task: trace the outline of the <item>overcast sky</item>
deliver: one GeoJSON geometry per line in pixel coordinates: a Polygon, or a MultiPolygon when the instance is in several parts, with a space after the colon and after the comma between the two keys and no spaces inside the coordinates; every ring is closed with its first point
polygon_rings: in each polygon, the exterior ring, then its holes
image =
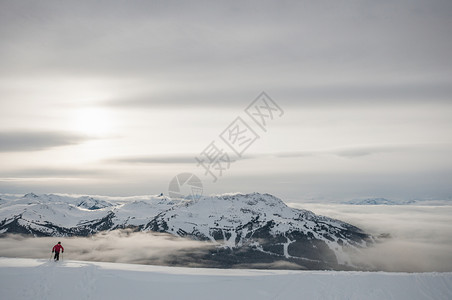
{"type": "Polygon", "coordinates": [[[179,173],[192,172],[202,180],[205,194],[229,192],[267,192],[291,201],[315,200],[323,201],[369,197],[385,197],[393,199],[452,199],[452,37],[452,1],[257,1],[4,1],[0,1],[0,193],[46,192],[116,195],[129,195],[167,193],[170,180],[179,173]],[[259,137],[239,156],[219,137],[238,116],[259,137]],[[234,160],[215,182],[195,160],[213,142],[234,160]],[[279,108],[263,129],[244,111],[264,90],[279,108]]]}

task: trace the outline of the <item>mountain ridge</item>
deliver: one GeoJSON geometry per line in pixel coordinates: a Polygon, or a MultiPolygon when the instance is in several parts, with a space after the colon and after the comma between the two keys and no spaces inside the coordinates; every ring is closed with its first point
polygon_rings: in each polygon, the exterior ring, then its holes
{"type": "Polygon", "coordinates": [[[180,201],[162,196],[152,196],[147,200],[139,200],[128,202],[100,200],[89,196],[73,197],[50,194],[38,195],[30,193],[21,198],[8,201],[0,205],[0,234],[17,233],[38,236],[86,236],[109,230],[131,228],[138,231],[154,231],[212,243],[216,250],[201,258],[212,262],[214,266],[227,267],[242,264],[269,262],[283,260],[297,264],[302,268],[312,269],[319,268],[342,269],[353,269],[350,253],[369,246],[374,242],[373,237],[351,224],[323,216],[319,216],[308,210],[290,208],[280,199],[272,195],[256,193],[246,194],[229,194],[205,197],[190,201],[180,201]]]}

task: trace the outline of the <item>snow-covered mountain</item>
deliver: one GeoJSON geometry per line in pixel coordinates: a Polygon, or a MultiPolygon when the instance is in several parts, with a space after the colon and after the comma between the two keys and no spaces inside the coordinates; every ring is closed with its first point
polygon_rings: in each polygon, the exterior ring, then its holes
{"type": "Polygon", "coordinates": [[[194,201],[174,201],[165,197],[151,196],[145,200],[122,202],[102,200],[91,197],[73,197],[54,195],[41,195],[29,194],[17,199],[5,200],[0,206],[0,234],[12,233],[31,234],[37,236],[84,236],[107,230],[130,228],[135,230],[164,232],[170,234],[213,243],[216,247],[209,255],[199,258],[212,262],[213,266],[224,267],[269,263],[282,260],[297,264],[302,268],[316,269],[321,268],[346,269],[353,267],[349,256],[350,252],[356,251],[372,243],[372,237],[356,227],[338,220],[316,215],[310,211],[290,208],[281,200],[269,194],[238,194],[203,197],[194,201]]]}

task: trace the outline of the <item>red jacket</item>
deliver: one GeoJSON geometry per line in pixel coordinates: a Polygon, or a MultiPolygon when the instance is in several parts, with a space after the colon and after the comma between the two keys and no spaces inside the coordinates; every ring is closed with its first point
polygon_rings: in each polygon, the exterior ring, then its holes
{"type": "Polygon", "coordinates": [[[57,244],[53,247],[52,252],[60,252],[61,249],[63,253],[64,251],[64,249],[62,245],[61,244],[57,244]]]}

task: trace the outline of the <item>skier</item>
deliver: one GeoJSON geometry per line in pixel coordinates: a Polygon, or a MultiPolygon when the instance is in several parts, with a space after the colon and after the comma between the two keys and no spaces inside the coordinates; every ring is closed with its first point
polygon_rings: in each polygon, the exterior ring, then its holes
{"type": "Polygon", "coordinates": [[[61,246],[61,242],[58,242],[52,249],[52,253],[55,253],[54,260],[57,261],[59,260],[59,255],[61,249],[62,253],[64,253],[64,249],[62,245],[61,246]]]}

